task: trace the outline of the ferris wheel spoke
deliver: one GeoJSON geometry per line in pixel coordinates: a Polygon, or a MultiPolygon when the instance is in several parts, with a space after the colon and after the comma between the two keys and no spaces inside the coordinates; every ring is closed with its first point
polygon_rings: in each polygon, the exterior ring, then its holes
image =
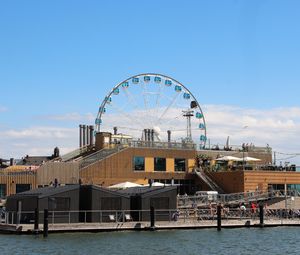
{"type": "Polygon", "coordinates": [[[133,95],[127,90],[125,90],[125,94],[128,100],[128,102],[129,102],[132,107],[133,105],[133,109],[139,111],[137,110],[141,110],[140,109],[136,103],[137,101],[134,95],[133,95]]]}
{"type": "Polygon", "coordinates": [[[177,93],[172,99],[168,106],[165,109],[162,115],[158,118],[157,123],[160,123],[164,118],[171,108],[175,105],[177,100],[178,100],[178,98],[181,93],[177,93]]]}
{"type": "Polygon", "coordinates": [[[142,83],[143,92],[144,106],[144,110],[145,108],[147,118],[144,119],[146,120],[148,124],[149,122],[149,127],[154,126],[153,123],[153,119],[152,119],[153,117],[150,110],[149,109],[149,104],[148,99],[149,101],[148,95],[148,91],[146,87],[146,85],[143,81],[142,83]]]}
{"type": "Polygon", "coordinates": [[[124,110],[112,104],[109,105],[118,112],[122,114],[124,116],[129,120],[132,122],[130,123],[137,123],[143,130],[143,124],[140,123],[137,118],[135,118],[131,116],[125,112],[124,111],[124,110]]]}
{"type": "Polygon", "coordinates": [[[161,84],[163,83],[160,83],[159,86],[159,90],[156,97],[156,102],[155,106],[156,104],[155,115],[157,116],[159,115],[160,105],[160,101],[163,95],[162,93],[164,88],[166,87],[161,84]]]}
{"type": "Polygon", "coordinates": [[[158,119],[156,123],[160,123],[160,122],[163,118],[168,112],[170,109],[175,103],[178,98],[178,97],[180,93],[177,93],[173,98],[169,105],[166,107],[163,113],[158,119]]]}
{"type": "Polygon", "coordinates": [[[140,107],[138,107],[137,103],[136,105],[137,99],[132,93],[131,94],[129,90],[125,90],[125,94],[128,100],[128,101],[133,108],[135,110],[140,111],[140,107]]]}

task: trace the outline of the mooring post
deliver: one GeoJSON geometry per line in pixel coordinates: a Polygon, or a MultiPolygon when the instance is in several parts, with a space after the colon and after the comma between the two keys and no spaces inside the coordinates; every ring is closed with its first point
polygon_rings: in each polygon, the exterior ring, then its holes
{"type": "Polygon", "coordinates": [[[155,210],[153,206],[151,206],[150,209],[150,227],[153,231],[155,228],[155,210]]]}
{"type": "Polygon", "coordinates": [[[264,227],[264,206],[261,202],[259,205],[259,209],[260,221],[260,226],[261,228],[264,227]]]}
{"type": "Polygon", "coordinates": [[[34,222],[34,230],[35,234],[37,234],[39,230],[39,213],[38,208],[35,209],[34,222]]]}
{"type": "Polygon", "coordinates": [[[44,221],[43,232],[43,236],[46,237],[48,236],[48,209],[44,209],[44,221]]]}
{"type": "Polygon", "coordinates": [[[221,220],[221,212],[222,208],[220,204],[217,206],[217,230],[220,231],[221,231],[221,223],[222,225],[221,220]]]}

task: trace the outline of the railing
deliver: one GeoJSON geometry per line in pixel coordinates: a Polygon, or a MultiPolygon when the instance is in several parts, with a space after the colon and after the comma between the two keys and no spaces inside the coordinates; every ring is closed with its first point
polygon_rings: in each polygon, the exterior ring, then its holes
{"type": "MultiPolygon", "coordinates": [[[[79,211],[75,210],[73,211],[49,211],[48,222],[49,220],[49,225],[60,224],[87,223],[114,223],[137,222],[150,222],[150,210],[95,210],[79,211]]],[[[35,216],[35,212],[31,211],[23,211],[21,212],[6,212],[4,218],[1,220],[6,224],[34,224],[35,216]]],[[[171,221],[174,214],[178,211],[175,209],[170,209],[166,210],[155,210],[155,221],[171,221]]],[[[44,212],[40,210],[39,215],[39,224],[43,223],[44,212]]]]}
{"type": "Polygon", "coordinates": [[[261,191],[249,192],[240,193],[226,194],[211,195],[199,196],[178,196],[177,200],[179,208],[193,208],[199,206],[206,206],[213,203],[218,204],[218,203],[227,204],[231,204],[248,203],[254,201],[261,201],[270,199],[275,198],[281,198],[300,197],[300,192],[297,190],[287,190],[286,192],[283,190],[273,190],[275,191],[265,192],[261,191]]]}
{"type": "Polygon", "coordinates": [[[142,141],[132,141],[128,143],[129,148],[130,147],[137,148],[147,148],[166,149],[171,149],[190,150],[196,150],[196,144],[190,143],[185,143],[167,142],[160,142],[144,141],[140,140],[142,141]]]}
{"type": "Polygon", "coordinates": [[[239,145],[230,145],[229,148],[225,145],[215,144],[211,145],[206,145],[205,149],[202,150],[215,150],[226,151],[243,152],[249,152],[266,153],[270,153],[272,152],[272,148],[270,147],[260,147],[248,145],[248,146],[246,145],[243,147],[239,145]]]}
{"type": "MultiPolygon", "coordinates": [[[[113,228],[118,228],[122,227],[124,223],[128,222],[143,223],[141,222],[150,223],[150,210],[137,210],[105,211],[50,211],[48,220],[49,222],[49,226],[54,226],[57,224],[98,224],[100,223],[113,228]]],[[[216,206],[212,206],[208,208],[177,209],[169,210],[155,210],[154,218],[155,222],[172,222],[175,224],[202,222],[208,224],[216,224],[217,216],[217,210],[216,206]]],[[[252,220],[259,220],[259,208],[250,209],[252,208],[235,208],[223,207],[221,210],[221,218],[225,221],[231,221],[237,223],[241,221],[252,220]]],[[[293,220],[297,220],[297,224],[300,224],[300,209],[269,209],[265,207],[264,210],[264,216],[265,220],[282,220],[286,219],[293,220]]],[[[34,212],[22,212],[18,213],[14,212],[6,212],[5,216],[2,220],[2,223],[7,224],[12,224],[16,225],[23,224],[34,224],[34,212]]],[[[39,212],[39,224],[43,224],[43,212],[39,212]]]]}
{"type": "Polygon", "coordinates": [[[212,190],[217,191],[220,193],[224,193],[222,189],[202,170],[198,169],[196,169],[194,173],[203,181],[209,186],[212,190]]]}
{"type": "Polygon", "coordinates": [[[65,162],[77,157],[86,152],[89,150],[89,146],[86,146],[79,148],[66,154],[62,156],[61,155],[61,159],[64,163],[65,162]]]}
{"type": "Polygon", "coordinates": [[[122,145],[119,145],[112,148],[106,148],[96,152],[82,159],[80,163],[80,167],[81,169],[93,163],[102,159],[104,159],[109,156],[126,148],[128,148],[122,145]]]}

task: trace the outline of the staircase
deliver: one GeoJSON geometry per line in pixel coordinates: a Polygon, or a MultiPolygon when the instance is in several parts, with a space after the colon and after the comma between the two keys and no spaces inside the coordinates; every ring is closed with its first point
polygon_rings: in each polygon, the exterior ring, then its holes
{"type": "Polygon", "coordinates": [[[220,194],[221,194],[225,193],[223,189],[216,184],[204,171],[198,168],[196,168],[194,173],[196,174],[198,178],[200,178],[203,182],[209,186],[211,190],[216,191],[220,194]]]}
{"type": "Polygon", "coordinates": [[[110,156],[127,148],[122,145],[120,145],[114,148],[106,148],[96,152],[92,154],[87,156],[81,160],[80,164],[80,168],[81,170],[92,164],[96,162],[98,162],[110,156]]]}

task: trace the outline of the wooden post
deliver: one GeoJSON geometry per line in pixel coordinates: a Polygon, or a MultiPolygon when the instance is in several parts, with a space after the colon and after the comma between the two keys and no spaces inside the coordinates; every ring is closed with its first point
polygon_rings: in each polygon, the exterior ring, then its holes
{"type": "Polygon", "coordinates": [[[38,208],[35,209],[34,224],[34,232],[37,234],[39,230],[39,213],[38,208]]]}
{"type": "Polygon", "coordinates": [[[217,207],[217,230],[220,231],[221,231],[221,211],[222,209],[220,203],[217,207]]]}
{"type": "Polygon", "coordinates": [[[48,237],[48,209],[44,209],[44,222],[43,231],[43,235],[44,237],[48,237]]]}
{"type": "Polygon", "coordinates": [[[150,209],[150,227],[153,231],[155,228],[155,210],[153,206],[151,206],[150,209]]]}
{"type": "Polygon", "coordinates": [[[264,227],[264,207],[262,203],[259,204],[259,208],[260,222],[260,226],[261,228],[264,227]]]}

